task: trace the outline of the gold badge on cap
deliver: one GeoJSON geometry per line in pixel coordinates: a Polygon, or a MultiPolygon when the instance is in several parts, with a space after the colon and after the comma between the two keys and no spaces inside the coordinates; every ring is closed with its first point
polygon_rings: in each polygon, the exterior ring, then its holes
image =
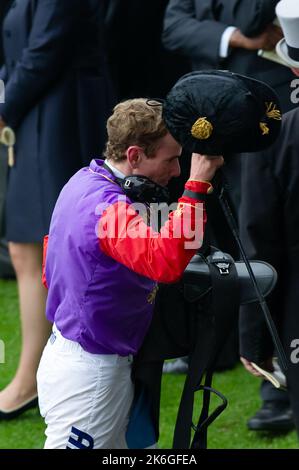
{"type": "Polygon", "coordinates": [[[260,122],[260,128],[262,131],[262,135],[268,135],[270,131],[269,128],[266,123],[262,122],[260,122]]]}
{"type": "Polygon", "coordinates": [[[268,103],[268,102],[265,103],[266,107],[266,113],[267,117],[277,120],[281,120],[282,119],[281,112],[279,109],[276,109],[276,104],[272,102],[268,103]]]}
{"type": "Polygon", "coordinates": [[[191,132],[192,136],[200,140],[204,140],[208,139],[211,135],[213,131],[213,125],[205,118],[207,117],[202,117],[198,119],[197,119],[195,123],[193,125],[191,129],[191,132]]]}
{"type": "MultiPolygon", "coordinates": [[[[280,110],[276,108],[276,104],[272,102],[265,102],[266,110],[266,115],[269,119],[280,120],[282,119],[281,112],[280,110]]],[[[260,128],[262,131],[262,135],[267,135],[271,132],[267,124],[263,122],[260,122],[260,128]]]]}

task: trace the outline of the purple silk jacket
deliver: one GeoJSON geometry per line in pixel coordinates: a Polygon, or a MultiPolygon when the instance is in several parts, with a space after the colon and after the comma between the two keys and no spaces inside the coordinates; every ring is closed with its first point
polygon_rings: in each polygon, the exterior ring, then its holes
{"type": "Polygon", "coordinates": [[[132,203],[123,193],[119,185],[113,182],[114,178],[103,166],[103,160],[92,160],[89,166],[78,171],[63,188],[57,201],[53,214],[50,227],[45,273],[48,287],[46,314],[49,321],[54,322],[64,337],[79,343],[85,351],[96,354],[118,354],[122,356],[136,354],[142,343],[152,318],[153,306],[150,302],[151,294],[156,289],[156,282],[134,272],[101,251],[96,229],[101,213],[107,204],[114,204],[120,199],[132,203]]]}

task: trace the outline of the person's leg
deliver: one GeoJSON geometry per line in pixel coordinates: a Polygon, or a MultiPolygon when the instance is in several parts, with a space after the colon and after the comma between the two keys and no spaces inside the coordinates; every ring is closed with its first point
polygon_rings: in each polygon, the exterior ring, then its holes
{"type": "Polygon", "coordinates": [[[289,358],[288,367],[286,372],[288,392],[295,425],[299,437],[299,355],[299,334],[298,309],[299,298],[298,297],[298,289],[296,289],[298,275],[295,273],[288,285],[289,290],[286,295],[286,304],[282,327],[282,334],[283,344],[288,360],[289,358]]]}
{"type": "Polygon", "coordinates": [[[265,380],[263,380],[261,385],[260,392],[261,398],[263,402],[267,401],[271,401],[280,402],[280,403],[285,405],[286,407],[290,405],[288,394],[286,391],[275,388],[269,381],[265,380]]]}
{"type": "Polygon", "coordinates": [[[42,274],[42,245],[38,243],[32,243],[24,244],[9,242],[9,249],[12,261],[16,274],[18,285],[20,312],[21,317],[22,339],[22,348],[18,368],[14,377],[11,382],[4,390],[0,392],[0,410],[5,411],[9,411],[18,407],[35,396],[37,392],[36,383],[36,373],[42,352],[50,333],[50,325],[46,319],[45,314],[46,290],[42,284],[41,278],[42,274]]]}
{"type": "Polygon", "coordinates": [[[46,435],[45,449],[80,449],[84,448],[101,449],[127,448],[125,437],[126,430],[129,419],[129,413],[133,398],[133,384],[131,380],[131,372],[132,358],[113,355],[103,355],[91,354],[83,350],[79,343],[64,339],[54,325],[52,334],[42,355],[37,374],[40,413],[44,418],[47,426],[46,435]]]}
{"type": "Polygon", "coordinates": [[[275,388],[269,381],[263,381],[260,388],[262,403],[261,408],[248,420],[247,425],[250,430],[257,431],[264,430],[262,431],[284,432],[288,432],[294,428],[293,414],[290,405],[288,392],[275,388]]]}

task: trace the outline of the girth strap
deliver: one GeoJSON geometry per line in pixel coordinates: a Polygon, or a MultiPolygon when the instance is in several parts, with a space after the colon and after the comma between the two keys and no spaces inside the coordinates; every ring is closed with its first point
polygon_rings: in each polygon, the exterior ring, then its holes
{"type": "MultiPolygon", "coordinates": [[[[219,260],[214,253],[208,258],[212,284],[212,289],[206,297],[205,305],[203,309],[206,314],[202,316],[198,315],[196,341],[195,346],[189,357],[190,361],[189,367],[180,404],[174,433],[173,448],[182,449],[190,448],[191,431],[192,427],[192,417],[194,401],[194,394],[199,388],[205,373],[207,374],[207,380],[202,411],[192,445],[195,448],[202,448],[206,447],[207,432],[207,427],[210,423],[202,427],[201,426],[208,416],[210,389],[213,366],[226,340],[234,322],[238,319],[239,300],[238,277],[234,263],[229,263],[229,267],[225,272],[219,264],[219,260]]],[[[192,307],[197,308],[196,301],[192,307]]]]}

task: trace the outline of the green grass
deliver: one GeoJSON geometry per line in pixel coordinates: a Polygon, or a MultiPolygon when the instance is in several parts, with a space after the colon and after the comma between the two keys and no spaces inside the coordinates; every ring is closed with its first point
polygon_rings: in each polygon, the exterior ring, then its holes
{"type": "MultiPolygon", "coordinates": [[[[208,433],[208,447],[212,449],[298,449],[298,440],[295,431],[285,435],[274,435],[270,433],[251,432],[247,430],[246,423],[247,419],[253,415],[260,405],[259,392],[259,379],[255,378],[245,371],[241,365],[233,370],[215,374],[212,386],[225,395],[229,402],[228,407],[224,411],[210,427],[208,433]]],[[[163,390],[161,404],[161,423],[160,427],[161,435],[159,444],[161,448],[171,448],[171,438],[177,410],[180,398],[180,393],[184,383],[184,376],[167,375],[163,377],[163,390]]],[[[199,412],[201,400],[199,396],[195,400],[194,423],[198,420],[199,412]]],[[[210,411],[216,408],[220,401],[220,398],[212,399],[210,411]]]]}
{"type": "MultiPolygon", "coordinates": [[[[229,406],[217,420],[211,426],[208,435],[208,447],[215,449],[285,449],[298,448],[298,440],[295,432],[284,435],[273,435],[264,433],[249,432],[246,427],[246,421],[257,409],[260,403],[259,396],[259,381],[246,372],[240,366],[231,371],[216,374],[214,379],[213,386],[225,395],[229,401],[229,406]]],[[[20,332],[16,283],[12,281],[6,281],[0,280],[0,338],[5,344],[5,363],[0,365],[0,390],[4,387],[12,377],[16,368],[20,349],[20,332]]],[[[8,422],[0,422],[0,449],[42,448],[44,440],[44,424],[37,409],[29,411],[15,420],[8,422]]],[[[161,421],[160,428],[161,434],[159,444],[160,448],[171,448],[172,437],[179,400],[184,381],[184,376],[166,375],[163,378],[163,389],[161,403],[161,421]]],[[[197,416],[199,405],[196,398],[196,408],[194,416],[197,416]]],[[[217,400],[212,400],[212,408],[217,406],[217,400]]]]}

